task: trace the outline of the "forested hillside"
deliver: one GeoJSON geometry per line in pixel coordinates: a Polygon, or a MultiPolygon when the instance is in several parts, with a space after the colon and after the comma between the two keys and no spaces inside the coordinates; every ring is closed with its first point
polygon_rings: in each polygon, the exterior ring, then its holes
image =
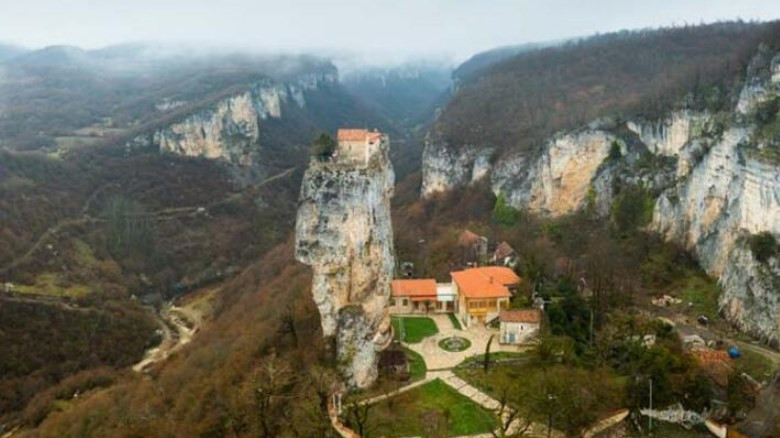
{"type": "MultiPolygon", "coordinates": [[[[334,437],[326,407],[337,380],[333,341],[322,337],[321,321],[311,295],[311,270],[295,260],[293,235],[301,180],[314,136],[343,126],[377,128],[389,132],[398,173],[392,217],[396,262],[411,262],[414,276],[449,281],[451,272],[469,265],[458,237],[467,229],[489,238],[491,252],[501,241],[518,250],[513,267],[522,280],[510,306],[527,310],[540,297],[545,305],[539,347],[516,355],[484,355],[477,366],[454,370],[494,398],[516,403],[523,415],[576,436],[605,413],[623,407],[636,411],[648,405],[646,390],[652,383],[656,407],[676,404],[735,423],[757,408],[758,381],[768,382],[774,364],[760,355],[738,363],[724,375],[702,365],[680,337],[712,329],[724,346],[734,335],[718,316],[719,285],[702,271],[690,252],[647,232],[655,196],[642,184],[621,186],[604,210],[597,208],[595,188],[587,187],[588,205],[555,217],[513,207],[484,177],[420,200],[419,146],[438,105],[445,105],[430,132],[451,148],[495,148],[498,153],[532,151],[553,133],[606,117],[619,119],[637,115],[651,119],[679,105],[716,111],[732,107],[747,65],[760,43],[780,43],[780,22],[724,24],[611,34],[553,46],[517,46],[479,54],[456,70],[457,92],[450,101],[443,71],[375,73],[334,81],[331,63],[309,57],[169,59],[157,70],[159,58],[138,55],[138,45],[91,51],[62,46],[0,58],[0,343],[0,390],[0,435],[10,429],[19,437],[103,436],[140,437],[334,437]],[[193,301],[211,286],[217,291],[204,300],[210,315],[192,330],[193,338],[169,355],[134,373],[130,367],[174,325],[157,311],[189,292],[193,301]],[[257,161],[227,160],[226,155],[201,153],[230,148],[256,153],[257,161]],[[667,293],[687,301],[677,308],[655,306],[651,300],[667,293]],[[198,139],[197,147],[161,151],[163,135],[188,147],[198,139]],[[232,119],[234,106],[243,102],[251,116],[232,119]],[[536,391],[515,392],[524,375],[536,391]],[[276,100],[250,99],[281,90],[276,100]],[[695,325],[701,315],[711,325],[695,325]]],[[[672,160],[612,144],[605,166],[633,165],[660,175],[672,160]]],[[[344,405],[346,422],[393,425],[404,406],[391,404],[386,411],[344,405]]],[[[412,413],[425,423],[458,421],[425,405],[412,413]]],[[[769,435],[780,430],[780,418],[770,412],[762,417],[769,435]]],[[[626,422],[626,433],[641,432],[638,421],[626,422]]]]}
{"type": "MultiPolygon", "coordinates": [[[[191,55],[181,54],[171,50],[140,45],[126,45],[88,51],[76,47],[56,46],[28,52],[14,52],[5,59],[0,59],[0,144],[17,149],[54,149],[85,145],[116,143],[167,124],[262,82],[289,83],[318,76],[337,76],[335,66],[325,60],[307,56],[282,56],[219,53],[191,55]]],[[[361,109],[366,122],[384,126],[386,122],[361,109]]],[[[346,108],[356,103],[332,102],[327,105],[338,108],[346,108]]]]}
{"type": "MultiPolygon", "coordinates": [[[[289,236],[292,229],[300,179],[308,159],[311,140],[324,131],[334,132],[339,126],[369,125],[395,134],[395,124],[334,80],[337,72],[330,62],[304,56],[261,57],[245,55],[184,56],[154,55],[145,46],[122,46],[90,51],[72,47],[55,47],[29,52],[16,51],[0,64],[0,286],[0,371],[0,428],[39,422],[52,409],[51,402],[77,391],[110,383],[160,341],[162,323],[154,314],[179,295],[231,279],[289,236]],[[134,138],[149,137],[185,120],[198,120],[217,111],[224,102],[253,89],[282,91],[287,100],[269,100],[276,117],[258,114],[258,135],[248,146],[259,159],[250,166],[213,158],[161,151],[156,145],[128,146],[134,138]]],[[[220,139],[228,148],[239,135],[228,131],[220,139]]]]}
{"type": "Polygon", "coordinates": [[[777,43],[780,30],[779,23],[745,23],[737,22],[647,31],[626,31],[566,43],[561,46],[524,52],[466,76],[460,88],[437,121],[436,133],[453,146],[466,145],[488,146],[504,150],[531,150],[554,132],[576,127],[605,116],[628,117],[639,114],[649,118],[660,116],[685,98],[689,106],[716,110],[734,101],[735,81],[739,81],[760,42],[777,43]]]}

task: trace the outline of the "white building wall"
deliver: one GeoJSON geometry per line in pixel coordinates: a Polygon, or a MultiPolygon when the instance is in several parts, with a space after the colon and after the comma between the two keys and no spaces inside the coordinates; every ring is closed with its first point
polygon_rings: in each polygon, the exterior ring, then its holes
{"type": "Polygon", "coordinates": [[[500,342],[504,344],[521,344],[530,341],[535,336],[539,329],[539,323],[500,322],[500,342]],[[511,342],[511,335],[514,334],[514,342],[511,342]]]}

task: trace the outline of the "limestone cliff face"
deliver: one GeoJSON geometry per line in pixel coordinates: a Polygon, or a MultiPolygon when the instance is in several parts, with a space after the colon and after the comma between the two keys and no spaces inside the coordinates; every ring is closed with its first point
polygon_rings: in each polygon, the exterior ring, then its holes
{"type": "MultiPolygon", "coordinates": [[[[780,55],[770,56],[763,47],[747,71],[747,80],[732,111],[716,115],[688,110],[673,111],[665,118],[653,121],[638,119],[611,123],[597,122],[572,132],[559,133],[534,154],[509,153],[500,157],[487,171],[494,192],[503,194],[511,204],[543,215],[556,216],[572,213],[592,202],[601,214],[608,214],[615,182],[641,184],[659,194],[649,229],[683,245],[694,253],[705,270],[720,281],[723,291],[720,300],[722,313],[739,328],[756,336],[780,344],[780,262],[775,257],[765,264],[755,260],[746,244],[747,236],[767,231],[780,238],[780,165],[760,157],[762,149],[770,147],[762,143],[780,140],[759,138],[755,112],[766,102],[780,97],[780,55]],[[665,166],[647,169],[641,165],[642,157],[650,152],[665,166]],[[609,159],[612,143],[620,145],[621,159],[609,159]]],[[[423,166],[423,196],[471,182],[470,173],[481,151],[476,147],[456,149],[441,142],[427,145],[423,166]]]]}
{"type": "Polygon", "coordinates": [[[471,182],[475,182],[485,176],[490,168],[490,157],[492,153],[492,149],[488,147],[465,146],[456,150],[440,139],[430,136],[426,137],[426,145],[424,149],[422,167],[423,179],[421,192],[423,196],[429,196],[435,193],[448,190],[456,186],[471,182]]]}
{"type": "Polygon", "coordinates": [[[517,154],[499,162],[494,169],[492,185],[494,191],[504,193],[511,205],[521,206],[538,213],[555,216],[571,213],[584,206],[590,190],[601,166],[608,155],[612,142],[617,140],[614,136],[600,129],[586,129],[581,131],[557,136],[548,142],[542,154],[529,164],[524,156],[517,154]]]}
{"type": "Polygon", "coordinates": [[[285,106],[292,104],[302,108],[306,105],[305,92],[336,81],[335,75],[322,75],[309,74],[302,75],[292,82],[284,84],[266,80],[252,84],[247,90],[231,95],[165,126],[131,140],[129,146],[157,147],[161,152],[172,153],[180,155],[223,160],[230,164],[245,168],[255,163],[258,157],[260,147],[258,143],[264,120],[282,118],[285,106]]]}
{"type": "Polygon", "coordinates": [[[390,212],[390,200],[393,194],[394,174],[388,156],[388,146],[385,141],[366,166],[334,161],[323,162],[313,161],[303,178],[296,227],[296,258],[313,268],[312,294],[320,313],[324,336],[335,336],[338,360],[342,374],[350,386],[363,388],[373,383],[377,376],[377,352],[389,342],[391,334],[387,306],[394,267],[393,236],[390,212]]]}

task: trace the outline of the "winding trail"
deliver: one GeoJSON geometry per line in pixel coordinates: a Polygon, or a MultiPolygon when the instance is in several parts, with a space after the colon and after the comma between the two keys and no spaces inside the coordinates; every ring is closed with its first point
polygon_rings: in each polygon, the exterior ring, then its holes
{"type": "Polygon", "coordinates": [[[191,322],[185,318],[181,308],[168,304],[158,314],[156,313],[161,332],[162,339],[159,345],[146,351],[144,358],[132,367],[133,371],[138,372],[143,372],[148,369],[151,365],[166,359],[174,352],[190,342],[197,331],[197,327],[191,326],[191,322]]]}

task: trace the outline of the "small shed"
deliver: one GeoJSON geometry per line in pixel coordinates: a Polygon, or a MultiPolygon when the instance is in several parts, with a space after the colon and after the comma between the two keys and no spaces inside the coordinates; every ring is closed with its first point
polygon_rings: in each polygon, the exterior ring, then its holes
{"type": "Polygon", "coordinates": [[[501,310],[499,315],[500,331],[500,343],[505,344],[519,344],[527,342],[537,334],[539,330],[541,321],[541,312],[537,309],[513,309],[511,310],[501,310]]]}
{"type": "Polygon", "coordinates": [[[516,252],[507,242],[503,241],[498,244],[493,254],[493,263],[504,266],[514,266],[516,263],[516,252]]]}

